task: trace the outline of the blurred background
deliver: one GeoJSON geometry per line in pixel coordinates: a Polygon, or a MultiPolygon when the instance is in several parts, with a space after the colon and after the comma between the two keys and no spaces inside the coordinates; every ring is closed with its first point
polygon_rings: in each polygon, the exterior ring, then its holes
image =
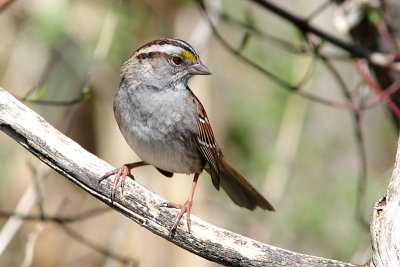
{"type": "MultiPolygon", "coordinates": [[[[384,104],[376,104],[363,112],[360,124],[356,124],[351,110],[310,100],[277,83],[230,52],[215,36],[197,1],[185,0],[117,1],[93,0],[2,0],[0,4],[0,86],[13,94],[85,148],[116,167],[139,159],[125,142],[115,122],[112,109],[112,101],[120,80],[119,67],[141,45],[151,40],[166,37],[184,39],[193,46],[214,75],[193,78],[188,84],[205,106],[218,142],[227,157],[274,205],[276,212],[250,211],[237,207],[224,192],[215,190],[207,173],[202,175],[196,193],[192,214],[218,226],[266,243],[293,251],[360,264],[366,263],[370,256],[369,220],[374,203],[384,194],[390,177],[395,155],[397,130],[384,104]],[[356,135],[357,130],[362,133],[363,143],[356,135]],[[360,155],[360,142],[366,153],[360,155]],[[366,165],[362,164],[362,155],[366,155],[366,165]],[[359,182],[366,177],[368,182],[359,182]]],[[[104,205],[44,165],[5,134],[0,134],[0,211],[24,214],[70,217],[95,210],[96,214],[64,225],[40,220],[10,220],[7,215],[0,216],[0,266],[176,266],[217,266],[211,262],[189,253],[142,228],[104,205]]],[[[223,37],[242,54],[290,84],[301,84],[301,91],[338,103],[346,102],[337,79],[308,51],[300,34],[285,21],[247,1],[205,1],[208,16],[223,37]]],[[[133,170],[136,181],[170,201],[181,204],[186,200],[192,181],[192,176],[175,175],[173,179],[167,179],[150,166],[133,170]]],[[[374,93],[364,85],[352,62],[344,56],[333,63],[357,101],[375,98],[374,93]]],[[[348,37],[335,26],[338,10],[336,5],[328,4],[312,18],[312,24],[344,39],[348,37]]],[[[303,18],[321,7],[321,0],[291,1],[273,1],[303,18]]],[[[327,46],[324,52],[340,56],[341,50],[327,46]]]]}

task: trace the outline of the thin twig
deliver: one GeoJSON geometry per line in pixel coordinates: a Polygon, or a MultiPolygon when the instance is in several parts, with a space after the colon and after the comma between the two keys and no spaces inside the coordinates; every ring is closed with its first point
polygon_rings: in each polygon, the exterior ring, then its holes
{"type": "Polygon", "coordinates": [[[21,267],[28,267],[32,265],[34,253],[34,250],[37,238],[38,238],[40,233],[44,230],[44,223],[40,222],[35,226],[35,227],[34,231],[28,234],[27,238],[25,256],[23,262],[21,265],[21,267]]]}
{"type": "Polygon", "coordinates": [[[299,47],[290,42],[272,35],[266,33],[261,31],[254,26],[250,26],[249,24],[236,19],[227,13],[217,9],[211,8],[213,9],[207,9],[207,12],[218,17],[227,24],[232,26],[237,27],[251,34],[251,35],[260,39],[277,45],[277,47],[286,51],[298,54],[302,54],[308,51],[299,47]]]}
{"type": "Polygon", "coordinates": [[[64,100],[66,101],[60,100],[61,101],[55,100],[44,100],[40,99],[34,100],[25,100],[25,102],[29,102],[31,103],[44,105],[53,106],[69,106],[79,104],[83,102],[84,100],[80,97],[70,100],[64,100]]]}
{"type": "Polygon", "coordinates": [[[381,37],[381,38],[383,42],[391,53],[398,55],[399,51],[399,50],[397,47],[397,42],[396,40],[390,32],[384,20],[382,20],[378,22],[376,26],[377,31],[381,37]]]}
{"type": "Polygon", "coordinates": [[[365,81],[375,92],[381,99],[382,101],[386,101],[387,105],[393,113],[397,118],[399,121],[400,119],[400,108],[396,106],[387,95],[385,91],[383,91],[380,87],[371,77],[365,70],[360,59],[355,59],[354,62],[357,70],[361,76],[365,81]]]}
{"type": "Polygon", "coordinates": [[[368,109],[373,107],[377,105],[383,103],[381,102],[386,102],[391,99],[390,97],[400,89],[400,81],[396,80],[390,86],[385,89],[384,88],[385,95],[386,93],[386,98],[382,100],[379,96],[375,96],[375,98],[367,102],[365,102],[361,103],[360,108],[363,109],[368,109]]]}
{"type": "Polygon", "coordinates": [[[361,123],[362,117],[362,112],[354,112],[353,115],[355,136],[356,140],[357,149],[360,161],[360,169],[358,182],[357,186],[356,209],[356,217],[358,221],[364,228],[364,229],[369,230],[369,223],[364,217],[363,211],[365,210],[366,189],[367,185],[367,157],[365,145],[365,141],[361,123]]]}
{"type": "MultiPolygon", "coordinates": [[[[39,209],[40,217],[42,220],[44,217],[44,206],[42,192],[40,186],[42,179],[45,178],[45,175],[43,175],[39,174],[37,166],[34,166],[31,162],[27,162],[29,163],[27,164],[30,169],[32,173],[34,186],[35,188],[36,195],[36,199],[37,205],[39,209]]],[[[46,177],[49,173],[51,172],[46,172],[46,177]]]]}
{"type": "Polygon", "coordinates": [[[204,1],[199,1],[199,5],[209,24],[215,36],[220,43],[230,52],[258,71],[265,75],[269,78],[274,82],[283,88],[291,92],[315,102],[337,108],[346,109],[355,109],[354,105],[346,103],[339,103],[299,90],[300,88],[296,86],[290,84],[285,81],[264,68],[243,55],[242,53],[230,45],[222,36],[216,28],[211,19],[208,15],[206,7],[203,2],[204,1]]]}
{"type": "Polygon", "coordinates": [[[49,221],[60,223],[72,223],[87,219],[93,216],[96,216],[105,212],[107,212],[111,210],[107,207],[98,207],[100,208],[95,208],[91,210],[80,213],[80,214],[68,216],[64,216],[34,215],[26,215],[13,212],[1,211],[0,212],[0,217],[8,218],[11,217],[15,217],[28,221],[38,221],[51,222],[49,221]]]}
{"type": "Polygon", "coordinates": [[[15,0],[5,0],[4,2],[0,3],[0,15],[3,12],[15,2],[17,1],[15,0]]]}
{"type": "Polygon", "coordinates": [[[139,265],[138,261],[132,258],[123,256],[114,252],[110,251],[110,250],[99,245],[94,242],[89,240],[63,223],[59,223],[59,224],[64,231],[70,236],[74,239],[86,246],[104,255],[112,258],[124,264],[131,266],[137,266],[139,265]]]}
{"type": "MultiPolygon", "coordinates": [[[[366,192],[367,174],[367,156],[365,147],[365,143],[363,134],[361,121],[362,119],[362,108],[355,108],[352,112],[352,118],[354,122],[354,132],[358,156],[360,163],[357,188],[356,207],[355,212],[357,221],[367,230],[369,229],[369,224],[365,219],[363,215],[365,199],[366,192]]],[[[329,58],[322,56],[324,55],[319,54],[319,55],[340,86],[345,97],[350,103],[354,103],[354,105],[359,107],[361,105],[357,105],[351,93],[342,76],[340,75],[338,70],[334,67],[329,58]]]]}
{"type": "MultiPolygon", "coordinates": [[[[395,71],[400,72],[400,63],[396,61],[398,55],[379,53],[381,52],[372,52],[362,47],[357,45],[338,38],[318,28],[311,25],[307,19],[303,19],[296,15],[281,8],[267,0],[246,0],[258,4],[289,22],[299,30],[305,36],[308,34],[312,34],[325,41],[347,52],[354,58],[363,58],[368,60],[372,64],[390,69],[395,71]]],[[[203,0],[197,0],[201,2],[203,0]]]]}
{"type": "Polygon", "coordinates": [[[283,18],[304,33],[311,33],[332,44],[350,53],[354,57],[369,59],[371,52],[361,47],[349,42],[342,40],[327,33],[322,30],[315,27],[311,25],[307,19],[303,19],[289,12],[266,0],[249,0],[252,2],[256,3],[265,8],[269,10],[275,14],[283,18]]]}
{"type": "Polygon", "coordinates": [[[216,28],[211,19],[208,15],[206,7],[203,2],[204,1],[199,1],[199,3],[200,7],[208,22],[214,34],[220,42],[226,49],[232,53],[237,56],[245,62],[259,71],[260,71],[267,76],[276,83],[284,88],[285,88],[291,91],[294,91],[298,89],[277,76],[273,74],[259,65],[247,58],[247,57],[243,56],[241,52],[231,46],[222,36],[216,28]]]}

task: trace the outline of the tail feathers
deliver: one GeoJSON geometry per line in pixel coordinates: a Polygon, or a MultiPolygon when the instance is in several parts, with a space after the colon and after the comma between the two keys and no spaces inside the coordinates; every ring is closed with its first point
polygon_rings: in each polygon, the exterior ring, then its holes
{"type": "Polygon", "coordinates": [[[222,159],[220,165],[220,185],[232,200],[235,203],[239,206],[252,210],[254,210],[257,206],[265,210],[275,211],[273,207],[251,184],[246,180],[246,178],[242,175],[232,166],[224,159],[222,159]]]}

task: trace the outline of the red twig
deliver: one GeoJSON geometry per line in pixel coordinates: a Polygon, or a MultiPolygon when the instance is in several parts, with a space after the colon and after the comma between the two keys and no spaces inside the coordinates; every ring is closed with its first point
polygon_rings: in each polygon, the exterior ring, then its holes
{"type": "Polygon", "coordinates": [[[395,39],[389,31],[386,24],[382,21],[378,23],[377,23],[376,27],[378,32],[387,48],[389,49],[391,53],[395,54],[399,52],[397,48],[396,41],[395,39]]]}
{"type": "Polygon", "coordinates": [[[361,59],[355,59],[354,61],[357,70],[366,83],[371,87],[380,98],[382,101],[386,102],[389,108],[395,115],[399,120],[400,118],[400,109],[393,103],[389,97],[371,77],[365,70],[363,67],[361,59]]]}
{"type": "MultiPolygon", "coordinates": [[[[384,90],[385,93],[387,98],[390,98],[390,96],[399,90],[400,86],[400,81],[395,81],[388,87],[384,90]]],[[[361,106],[362,109],[368,109],[373,107],[378,104],[382,102],[381,98],[379,97],[377,97],[368,102],[364,102],[361,106]]],[[[387,101],[387,99],[384,100],[387,101]]]]}
{"type": "Polygon", "coordinates": [[[14,0],[6,0],[4,1],[0,1],[0,12],[4,11],[7,7],[10,7],[8,6],[16,1],[14,0]]]}

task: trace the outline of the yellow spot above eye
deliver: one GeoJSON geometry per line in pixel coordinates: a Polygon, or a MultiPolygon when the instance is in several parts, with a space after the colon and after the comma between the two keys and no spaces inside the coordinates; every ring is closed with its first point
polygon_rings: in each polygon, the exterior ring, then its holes
{"type": "Polygon", "coordinates": [[[182,50],[180,53],[181,56],[186,60],[195,61],[196,59],[195,55],[191,52],[187,50],[182,50]]]}

